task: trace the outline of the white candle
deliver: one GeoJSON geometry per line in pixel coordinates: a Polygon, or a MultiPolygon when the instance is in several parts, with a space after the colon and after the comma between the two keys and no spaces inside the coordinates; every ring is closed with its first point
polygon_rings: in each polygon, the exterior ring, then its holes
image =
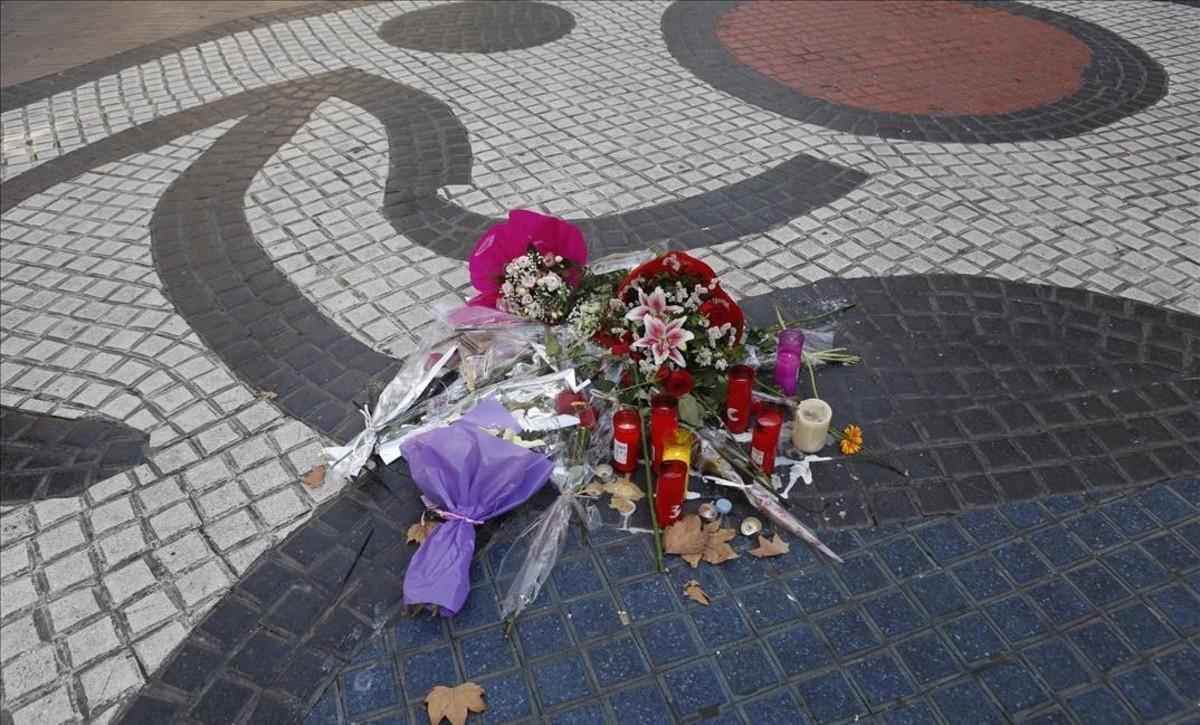
{"type": "Polygon", "coordinates": [[[798,405],[795,413],[793,429],[793,445],[798,449],[806,453],[815,453],[821,450],[825,444],[832,416],[832,408],[822,400],[814,398],[804,400],[798,405]]]}

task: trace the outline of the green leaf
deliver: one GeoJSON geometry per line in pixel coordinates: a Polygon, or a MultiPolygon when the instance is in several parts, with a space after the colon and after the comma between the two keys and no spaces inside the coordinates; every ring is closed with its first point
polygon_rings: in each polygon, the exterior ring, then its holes
{"type": "Polygon", "coordinates": [[[679,419],[686,424],[692,427],[700,427],[703,423],[703,414],[701,406],[694,396],[689,393],[678,400],[678,409],[679,419]]]}
{"type": "Polygon", "coordinates": [[[552,330],[547,330],[544,339],[544,345],[548,356],[554,358],[558,356],[561,351],[561,347],[556,335],[554,334],[552,330]]]}
{"type": "Polygon", "coordinates": [[[591,381],[592,387],[601,392],[609,392],[615,389],[615,384],[610,380],[603,378],[596,378],[591,381]]]}

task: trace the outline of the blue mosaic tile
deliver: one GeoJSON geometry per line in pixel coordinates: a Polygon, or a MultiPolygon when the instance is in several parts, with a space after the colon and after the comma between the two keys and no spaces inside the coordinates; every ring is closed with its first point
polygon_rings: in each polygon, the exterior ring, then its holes
{"type": "Polygon", "coordinates": [[[741,706],[741,710],[748,723],[770,723],[774,725],[809,725],[810,721],[805,716],[799,704],[789,691],[781,690],[747,701],[741,706]]]}
{"type": "Polygon", "coordinates": [[[1124,644],[1108,624],[1102,621],[1097,621],[1079,627],[1070,632],[1069,636],[1078,648],[1097,670],[1104,672],[1131,659],[1134,655],[1124,644]]]}
{"type": "Polygon", "coordinates": [[[1068,495],[1053,496],[1041,502],[1044,507],[1053,514],[1058,515],[1062,515],[1082,509],[1084,506],[1084,502],[1082,498],[1076,495],[1068,495]]]}
{"type": "Polygon", "coordinates": [[[1136,721],[1115,695],[1107,689],[1099,688],[1067,698],[1068,707],[1080,721],[1086,725],[1107,725],[1126,724],[1133,725],[1136,721]]]}
{"type": "Polygon", "coordinates": [[[609,594],[603,594],[567,603],[566,608],[570,616],[571,625],[581,640],[591,640],[620,630],[622,626],[617,608],[609,594]]]}
{"type": "Polygon", "coordinates": [[[1019,641],[1045,631],[1045,626],[1037,612],[1026,600],[1019,596],[1014,596],[988,606],[987,611],[990,617],[997,625],[1006,638],[1013,642],[1019,641]]]}
{"type": "Polygon", "coordinates": [[[638,629],[653,666],[659,666],[680,661],[699,654],[700,650],[695,637],[686,619],[682,617],[677,617],[647,625],[638,629]]]}
{"type": "Polygon", "coordinates": [[[759,584],[771,578],[771,565],[768,560],[743,554],[738,558],[725,562],[719,568],[721,573],[730,586],[736,589],[751,585],[759,584]]]}
{"type": "Polygon", "coordinates": [[[949,722],[989,723],[1003,724],[1007,722],[1000,713],[996,711],[978,685],[972,682],[959,682],[943,688],[933,694],[933,699],[937,707],[949,722]]]}
{"type": "Polygon", "coordinates": [[[1067,574],[1068,578],[1087,598],[1090,602],[1098,607],[1102,607],[1112,602],[1129,596],[1130,592],[1109,571],[1099,564],[1090,564],[1067,574]]]}
{"type": "Polygon", "coordinates": [[[845,719],[866,713],[865,707],[843,675],[836,671],[801,681],[797,686],[800,695],[818,721],[825,722],[845,719]]]}
{"type": "Polygon", "coordinates": [[[1050,621],[1059,625],[1082,617],[1091,613],[1092,609],[1088,604],[1065,580],[1056,579],[1033,588],[1029,592],[1033,600],[1050,621]]]}
{"type": "Polygon", "coordinates": [[[1067,528],[1086,546],[1096,552],[1101,552],[1123,543],[1125,538],[1097,512],[1091,512],[1070,520],[1066,524],[1067,528]]]}
{"type": "Polygon", "coordinates": [[[1154,593],[1151,598],[1157,608],[1180,630],[1187,631],[1200,626],[1200,600],[1180,583],[1154,593]]]}
{"type": "Polygon", "coordinates": [[[1016,661],[1011,661],[999,664],[984,671],[981,676],[984,683],[1007,713],[1015,713],[1029,708],[1046,701],[1050,698],[1024,664],[1016,661]]]}
{"type": "Polygon", "coordinates": [[[780,680],[763,646],[756,643],[723,650],[718,653],[716,659],[732,692],[738,696],[746,696],[764,689],[774,687],[780,680]]]}
{"type": "Polygon", "coordinates": [[[928,634],[898,644],[895,648],[915,678],[923,684],[944,678],[959,671],[959,667],[953,656],[936,635],[928,634]]]}
{"type": "Polygon", "coordinates": [[[466,677],[473,678],[507,669],[514,666],[516,662],[511,642],[502,625],[492,629],[463,637],[459,642],[459,650],[462,654],[466,677]]]}
{"type": "Polygon", "coordinates": [[[604,725],[608,722],[604,708],[598,702],[579,706],[559,713],[550,719],[551,725],[604,725]]]}
{"type": "MultiPolygon", "coordinates": [[[[803,610],[809,614],[826,610],[844,602],[845,598],[831,576],[826,572],[818,571],[796,577],[788,580],[788,584],[803,610]]],[[[782,592],[782,598],[787,599],[787,592],[782,592]]],[[[794,612],[789,611],[789,616],[794,616],[794,612]]]]}
{"type": "Polygon", "coordinates": [[[533,702],[523,675],[519,671],[503,675],[479,680],[478,684],[487,692],[486,699],[487,708],[479,720],[484,723],[494,723],[498,724],[509,723],[531,715],[534,711],[533,702]]]}
{"type": "Polygon", "coordinates": [[[1045,711],[1037,715],[1032,715],[1022,720],[1023,725],[1074,725],[1073,721],[1065,714],[1061,710],[1056,709],[1045,711]]]}
{"type": "Polygon", "coordinates": [[[1180,573],[1187,571],[1196,566],[1200,559],[1177,537],[1169,533],[1140,542],[1144,550],[1160,564],[1169,571],[1180,573]]]}
{"type": "Polygon", "coordinates": [[[821,667],[830,661],[827,647],[821,640],[815,629],[808,625],[798,625],[792,628],[771,635],[768,639],[771,648],[784,671],[789,676],[799,674],[821,667]]]}
{"type": "Polygon", "coordinates": [[[736,602],[731,597],[712,601],[708,607],[698,607],[690,611],[702,642],[710,648],[721,646],[746,639],[753,634],[744,620],[736,602]]]}
{"type": "Polygon", "coordinates": [[[625,543],[603,548],[598,551],[599,558],[610,575],[615,578],[620,579],[654,572],[656,567],[654,558],[638,537],[634,537],[625,543]]]}
{"type": "Polygon", "coordinates": [[[972,548],[971,543],[952,525],[945,521],[940,521],[931,525],[923,527],[917,531],[917,535],[928,550],[940,561],[945,561],[968,553],[972,548]]]}
{"type": "Polygon", "coordinates": [[[877,546],[875,550],[894,576],[901,579],[932,571],[936,566],[925,553],[912,537],[902,537],[877,546]]]}
{"type": "Polygon", "coordinates": [[[346,674],[341,677],[341,686],[345,710],[348,716],[356,718],[368,712],[403,705],[396,683],[394,668],[389,663],[346,674]]]}
{"type": "Polygon", "coordinates": [[[637,622],[646,620],[676,611],[679,605],[666,580],[656,576],[619,585],[618,590],[620,597],[631,620],[637,622]]]}
{"type": "Polygon", "coordinates": [[[446,627],[444,618],[439,617],[421,616],[419,617],[403,617],[400,622],[393,630],[394,639],[397,650],[401,652],[442,641],[446,635],[446,627]]]}
{"type": "Polygon", "coordinates": [[[1137,536],[1158,527],[1155,521],[1140,507],[1134,501],[1127,499],[1122,499],[1108,504],[1102,508],[1108,518],[1112,521],[1128,536],[1137,536]]]}
{"type": "Polygon", "coordinates": [[[838,655],[845,657],[874,646],[878,644],[878,640],[861,614],[854,610],[848,610],[827,617],[819,621],[819,627],[838,655]]]}
{"type": "Polygon", "coordinates": [[[966,662],[975,663],[991,658],[1006,649],[1005,643],[995,632],[984,617],[978,613],[973,613],[943,625],[948,641],[955,647],[966,662]]]}
{"type": "MultiPolygon", "coordinates": [[[[406,725],[408,720],[403,713],[393,713],[385,715],[371,718],[370,720],[362,721],[365,725],[406,725]]],[[[483,720],[486,722],[486,718],[483,720]]]]}
{"type": "MultiPolygon", "coordinates": [[[[840,579],[847,590],[853,595],[862,595],[880,589],[890,583],[871,554],[864,554],[847,559],[837,569],[840,579]]],[[[841,601],[839,596],[833,605],[841,601]]]]}
{"type": "Polygon", "coordinates": [[[1066,644],[1059,640],[1052,640],[1025,650],[1024,654],[1044,680],[1053,690],[1064,690],[1090,681],[1090,676],[1066,644]]]}
{"type": "Polygon", "coordinates": [[[1196,507],[1200,507],[1200,478],[1192,478],[1176,481],[1170,485],[1179,495],[1196,507]]]}
{"type": "Polygon", "coordinates": [[[872,620],[884,635],[891,637],[902,634],[922,626],[929,620],[913,606],[902,592],[894,591],[871,600],[865,603],[864,607],[872,620]]]}
{"type": "Polygon", "coordinates": [[[1026,529],[1045,522],[1047,518],[1045,511],[1035,502],[1024,501],[1002,504],[998,509],[1012,525],[1019,529],[1026,529]]]}
{"type": "Polygon", "coordinates": [[[1013,580],[1019,584],[1027,583],[1042,577],[1049,572],[1049,568],[1041,560],[1037,555],[1033,546],[1026,542],[1020,541],[991,550],[993,554],[1013,580]]]}
{"type": "Polygon", "coordinates": [[[928,704],[923,701],[906,703],[901,709],[889,711],[882,714],[882,722],[886,725],[922,725],[936,721],[936,716],[928,704]]]}
{"type": "Polygon", "coordinates": [[[1148,650],[1155,649],[1175,639],[1175,634],[1155,616],[1153,612],[1145,605],[1139,602],[1128,607],[1111,613],[1110,616],[1127,639],[1139,650],[1148,650]]]}
{"type": "Polygon", "coordinates": [[[961,593],[948,574],[939,572],[926,577],[912,580],[909,584],[912,592],[925,609],[932,616],[937,617],[970,606],[967,598],[961,593]]]}
{"type": "Polygon", "coordinates": [[[977,544],[984,545],[1012,536],[1012,529],[999,514],[993,511],[985,510],[969,510],[959,515],[958,521],[977,544]]]}
{"type": "Polygon", "coordinates": [[[339,722],[337,697],[337,688],[330,686],[318,700],[305,718],[304,725],[318,725],[335,724],[339,722]]]}
{"type": "Polygon", "coordinates": [[[1138,500],[1155,516],[1164,523],[1172,523],[1195,513],[1186,502],[1166,486],[1154,486],[1137,495],[1138,500]]]}
{"type": "Polygon", "coordinates": [[[1155,659],[1158,666],[1174,684],[1178,691],[1191,701],[1200,700],[1200,654],[1195,649],[1185,648],[1155,659]]]}
{"type": "Polygon", "coordinates": [[[1087,552],[1063,526],[1054,526],[1036,532],[1030,535],[1030,539],[1046,559],[1050,561],[1054,566],[1061,567],[1079,560],[1087,556],[1087,552]]]}
{"type": "Polygon", "coordinates": [[[606,588],[606,584],[591,557],[583,557],[572,561],[560,562],[555,566],[552,576],[556,590],[562,599],[571,599],[596,592],[606,588]]]}
{"type": "Polygon", "coordinates": [[[979,557],[959,564],[953,567],[952,571],[955,576],[972,597],[978,601],[990,599],[1012,590],[1012,586],[1002,574],[998,566],[987,557],[979,557]]]}
{"type": "Polygon", "coordinates": [[[797,605],[786,587],[781,583],[776,582],[754,589],[742,591],[738,596],[753,625],[761,630],[793,620],[800,613],[797,605]]]}
{"type": "Polygon", "coordinates": [[[623,636],[594,646],[587,651],[587,656],[600,687],[605,688],[613,687],[635,679],[649,672],[639,648],[631,636],[623,636]]]}
{"type": "Polygon", "coordinates": [[[1102,558],[1104,563],[1121,577],[1135,591],[1156,585],[1165,580],[1166,572],[1143,551],[1136,547],[1130,547],[1110,554],[1102,558]]]}
{"type": "Polygon", "coordinates": [[[1175,530],[1186,539],[1194,547],[1200,549],[1200,522],[1192,522],[1179,527],[1175,530]]]}
{"type": "Polygon", "coordinates": [[[565,623],[557,613],[552,614],[523,617],[516,623],[516,634],[522,650],[528,659],[535,659],[564,651],[572,647],[565,623]]]}
{"type": "Polygon", "coordinates": [[[462,680],[454,660],[453,652],[448,646],[429,652],[411,654],[401,659],[404,693],[410,702],[420,702],[435,685],[453,686],[459,684],[462,680]]]}
{"type": "Polygon", "coordinates": [[[884,654],[850,665],[849,670],[851,675],[871,706],[876,707],[884,703],[900,699],[915,692],[913,685],[891,656],[884,654]]]}
{"type": "Polygon", "coordinates": [[[383,658],[387,655],[387,651],[386,640],[381,637],[376,637],[368,641],[367,645],[362,648],[352,659],[350,663],[352,666],[362,664],[372,663],[383,658]]]}
{"type": "Polygon", "coordinates": [[[665,677],[671,700],[681,716],[685,716],[707,708],[727,702],[728,698],[717,674],[708,662],[701,662],[684,666],[666,673],[665,677]]]}
{"type": "Polygon", "coordinates": [[[566,656],[530,666],[536,694],[546,706],[557,705],[583,696],[592,691],[581,663],[576,656],[566,656]]]}
{"type": "Polygon", "coordinates": [[[1160,676],[1149,667],[1143,667],[1116,676],[1114,680],[1117,687],[1142,718],[1153,720],[1183,711],[1187,707],[1171,690],[1160,676]]]}

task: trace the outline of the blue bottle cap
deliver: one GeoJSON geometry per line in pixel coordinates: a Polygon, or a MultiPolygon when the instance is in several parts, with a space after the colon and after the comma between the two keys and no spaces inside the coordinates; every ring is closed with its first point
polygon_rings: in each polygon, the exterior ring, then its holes
{"type": "Polygon", "coordinates": [[[718,511],[722,516],[730,513],[732,509],[732,504],[727,498],[719,498],[715,503],[718,511]]]}

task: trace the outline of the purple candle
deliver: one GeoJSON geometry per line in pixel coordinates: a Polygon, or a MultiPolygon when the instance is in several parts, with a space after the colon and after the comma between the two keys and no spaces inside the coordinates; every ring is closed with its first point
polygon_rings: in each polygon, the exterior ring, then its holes
{"type": "Polygon", "coordinates": [[[774,370],[774,381],[782,390],[787,397],[795,394],[801,364],[804,336],[800,330],[785,330],[779,333],[777,341],[777,352],[774,370]]]}

